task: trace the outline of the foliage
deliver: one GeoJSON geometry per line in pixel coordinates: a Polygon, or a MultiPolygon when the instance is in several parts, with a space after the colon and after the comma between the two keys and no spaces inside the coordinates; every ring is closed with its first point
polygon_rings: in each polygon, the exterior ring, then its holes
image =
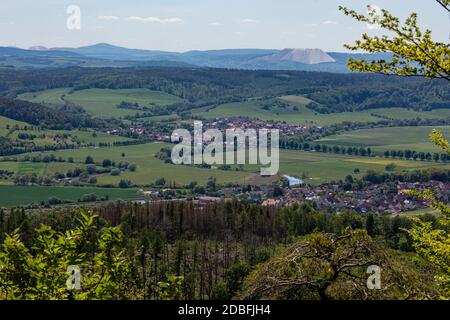
{"type": "Polygon", "coordinates": [[[58,232],[48,226],[42,225],[37,231],[32,246],[27,246],[20,238],[19,229],[11,235],[7,235],[1,247],[0,254],[0,299],[43,299],[47,300],[60,299],[117,299],[126,298],[125,287],[129,269],[129,263],[122,247],[123,235],[119,228],[115,227],[97,229],[94,221],[97,217],[81,212],[77,227],[63,232],[58,232]],[[81,271],[81,290],[68,290],[67,282],[70,275],[68,274],[69,266],[77,266],[81,271]]]}
{"type": "Polygon", "coordinates": [[[184,278],[180,276],[168,275],[167,273],[167,282],[158,282],[158,287],[156,295],[156,300],[178,300],[182,299],[182,289],[184,278]]]}
{"type": "Polygon", "coordinates": [[[65,129],[70,130],[74,128],[99,127],[105,126],[105,122],[98,119],[93,119],[89,116],[85,114],[73,114],[54,109],[34,103],[18,100],[16,100],[0,97],[0,115],[13,119],[23,121],[31,124],[53,129],[65,129]]]}
{"type": "MultiPolygon", "coordinates": [[[[396,17],[386,10],[382,10],[381,15],[378,14],[375,9],[370,6],[368,8],[369,14],[366,16],[348,8],[340,6],[340,10],[359,21],[374,25],[375,24],[388,31],[394,34],[392,38],[386,35],[380,36],[370,36],[367,34],[362,34],[362,40],[357,40],[354,45],[346,45],[347,48],[353,51],[361,50],[373,53],[392,53],[393,55],[390,61],[383,60],[373,61],[358,60],[352,59],[349,62],[350,69],[363,72],[375,72],[385,74],[405,76],[422,76],[430,78],[438,78],[450,81],[450,45],[433,41],[431,30],[422,31],[417,23],[417,13],[412,13],[402,24],[399,18],[396,17]]],[[[446,1],[437,1],[449,12],[450,4],[446,1]]]]}
{"type": "Polygon", "coordinates": [[[438,130],[433,130],[429,137],[432,142],[441,148],[441,149],[449,154],[450,154],[450,148],[448,140],[445,139],[442,133],[438,130]]]}
{"type": "MultiPolygon", "coordinates": [[[[450,81],[450,45],[433,41],[431,37],[431,30],[421,31],[417,23],[417,13],[412,13],[402,25],[399,19],[386,10],[382,10],[382,15],[378,16],[374,9],[369,6],[369,13],[367,17],[352,10],[341,6],[340,10],[359,21],[378,25],[394,34],[393,38],[363,35],[361,40],[356,41],[355,45],[346,45],[348,49],[355,51],[360,49],[370,52],[392,53],[393,57],[390,62],[383,60],[369,62],[362,60],[358,61],[354,60],[349,60],[349,66],[352,70],[404,76],[419,76],[443,79],[450,81]]],[[[441,287],[445,296],[442,298],[450,298],[450,234],[448,230],[450,215],[450,207],[436,197],[430,189],[422,192],[413,191],[409,194],[425,199],[430,202],[431,207],[440,211],[443,217],[440,222],[440,228],[434,228],[431,222],[426,222],[416,219],[416,225],[408,231],[414,242],[413,246],[417,252],[432,263],[438,270],[437,280],[441,287]]],[[[450,154],[449,143],[437,129],[430,134],[430,140],[446,152],[450,154]]],[[[436,0],[446,11],[450,13],[450,2],[446,0],[436,0]]]]}
{"type": "MultiPolygon", "coordinates": [[[[414,241],[413,246],[417,252],[431,262],[437,268],[438,272],[436,279],[443,291],[443,298],[450,299],[450,211],[450,207],[444,202],[439,200],[431,190],[425,190],[421,192],[410,191],[411,195],[424,199],[430,202],[430,207],[440,212],[442,216],[439,228],[434,228],[431,222],[424,222],[416,219],[416,225],[408,232],[414,241]]],[[[430,140],[440,147],[445,151],[450,154],[449,144],[440,131],[434,130],[430,135],[430,140]]]]}
{"type": "Polygon", "coordinates": [[[397,256],[385,251],[362,230],[355,230],[347,229],[342,235],[328,234],[323,233],[310,235],[284,250],[266,263],[256,268],[245,282],[243,290],[239,297],[245,299],[321,299],[325,300],[334,299],[401,299],[431,297],[435,295],[434,290],[426,286],[427,280],[412,269],[402,264],[397,256]],[[381,268],[381,289],[367,289],[367,267],[375,265],[381,268]]]}
{"type": "MultiPolygon", "coordinates": [[[[314,233],[342,234],[348,227],[366,229],[377,242],[380,250],[386,253],[388,248],[403,250],[407,254],[403,257],[413,271],[422,272],[414,261],[410,238],[406,230],[412,226],[408,218],[401,216],[396,217],[372,215],[365,216],[347,211],[337,214],[333,212],[317,212],[308,205],[295,206],[281,209],[245,204],[237,201],[204,205],[182,200],[155,202],[143,205],[127,202],[109,203],[95,206],[95,212],[101,218],[95,219],[97,228],[91,233],[89,248],[82,247],[79,252],[87,254],[83,261],[92,261],[91,257],[101,250],[96,245],[100,227],[112,225],[119,227],[123,234],[123,241],[120,245],[128,262],[128,277],[124,279],[120,295],[112,298],[151,299],[164,299],[171,295],[181,299],[231,299],[240,291],[248,273],[274,257],[277,246],[289,247],[300,237],[314,233]],[[170,280],[170,274],[183,278],[182,285],[177,285],[175,280],[170,280]]],[[[48,226],[58,234],[67,230],[77,230],[79,226],[78,213],[68,206],[49,209],[43,209],[26,212],[20,209],[0,210],[0,235],[10,234],[20,227],[20,239],[26,248],[37,247],[34,229],[43,224],[48,226]]],[[[424,215],[424,221],[436,222],[436,217],[424,215]]]]}

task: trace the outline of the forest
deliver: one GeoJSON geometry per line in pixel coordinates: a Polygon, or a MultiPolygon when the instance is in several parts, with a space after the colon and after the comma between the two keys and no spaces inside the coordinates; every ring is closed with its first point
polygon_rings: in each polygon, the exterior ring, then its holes
{"type": "MultiPolygon", "coordinates": [[[[0,298],[17,299],[96,299],[230,299],[234,298],[323,299],[345,298],[350,299],[405,299],[436,298],[440,293],[431,280],[433,268],[413,254],[412,240],[406,231],[415,223],[406,217],[379,216],[372,214],[364,216],[346,211],[339,214],[317,211],[307,203],[283,209],[245,204],[233,201],[202,205],[192,201],[160,201],[143,205],[119,202],[85,208],[87,213],[80,213],[80,209],[62,208],[25,213],[23,209],[0,210],[0,264],[4,267],[0,276],[0,298]],[[389,277],[389,289],[367,292],[361,277],[365,277],[365,268],[374,263],[381,264],[389,277]],[[73,264],[79,265],[89,277],[80,291],[68,291],[65,284],[67,267],[73,264]],[[303,266],[300,271],[291,268],[289,262],[281,263],[293,247],[303,248],[298,263],[303,266]],[[318,272],[320,267],[328,265],[341,265],[337,273],[318,272]],[[275,286],[276,276],[286,277],[286,285],[275,286]],[[295,285],[296,276],[309,279],[305,285],[295,285]],[[274,269],[271,279],[267,279],[267,268],[274,269]],[[317,255],[307,254],[311,248],[322,253],[317,255]],[[342,267],[351,261],[359,263],[342,267]]],[[[439,225],[438,219],[432,215],[423,215],[422,220],[439,225]]]]}
{"type": "Polygon", "coordinates": [[[417,110],[428,110],[440,108],[449,108],[450,91],[445,81],[416,78],[388,77],[372,74],[335,74],[315,72],[275,71],[260,71],[196,68],[190,69],[164,68],[80,68],[79,67],[44,70],[35,69],[29,70],[0,70],[0,93],[14,99],[19,93],[66,87],[71,87],[75,90],[94,88],[123,89],[132,88],[146,88],[171,94],[184,99],[195,107],[240,101],[253,97],[274,97],[286,94],[298,94],[306,96],[315,101],[309,107],[321,113],[352,111],[385,107],[402,107],[417,110]]]}
{"type": "Polygon", "coordinates": [[[39,104],[19,100],[0,97],[0,115],[9,118],[26,122],[33,125],[38,125],[43,128],[54,129],[61,129],[70,130],[74,128],[98,128],[104,126],[105,122],[101,120],[92,118],[88,115],[84,113],[73,113],[69,111],[56,110],[39,104]]]}

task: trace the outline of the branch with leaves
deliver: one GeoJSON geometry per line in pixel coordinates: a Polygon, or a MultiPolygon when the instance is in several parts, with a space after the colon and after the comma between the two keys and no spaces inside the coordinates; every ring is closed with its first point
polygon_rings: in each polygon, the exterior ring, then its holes
{"type": "MultiPolygon", "coordinates": [[[[396,17],[386,10],[382,10],[379,15],[373,7],[368,6],[368,10],[369,14],[366,16],[346,7],[340,6],[339,10],[359,21],[372,25],[377,25],[393,34],[393,36],[371,36],[366,33],[362,35],[362,39],[357,41],[352,45],[345,45],[346,48],[352,51],[363,51],[371,53],[391,53],[392,57],[389,61],[385,60],[379,60],[373,61],[350,59],[348,63],[350,69],[354,71],[379,73],[387,75],[412,76],[423,76],[423,77],[444,79],[450,81],[450,45],[443,43],[432,41],[432,31],[428,30],[422,31],[418,25],[417,20],[417,13],[412,13],[403,23],[396,17]]],[[[448,10],[450,9],[449,0],[437,1],[448,10]]]]}

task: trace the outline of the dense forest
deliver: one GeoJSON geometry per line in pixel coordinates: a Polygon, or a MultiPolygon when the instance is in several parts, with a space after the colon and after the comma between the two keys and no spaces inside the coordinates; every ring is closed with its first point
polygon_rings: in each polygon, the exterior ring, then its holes
{"type": "MultiPolygon", "coordinates": [[[[434,298],[439,294],[431,279],[433,270],[413,254],[412,243],[406,231],[414,223],[407,218],[369,214],[364,216],[345,211],[340,214],[316,211],[308,204],[281,209],[244,204],[234,201],[201,205],[191,201],[160,201],[142,205],[118,202],[90,209],[98,218],[84,214],[80,215],[78,209],[65,208],[27,212],[22,209],[0,212],[0,264],[4,266],[0,278],[0,297],[50,299],[54,298],[175,299],[230,299],[234,297],[254,298],[315,299],[345,298],[350,299],[377,299],[434,298]],[[287,270],[289,263],[280,264],[289,252],[291,247],[303,248],[298,263],[304,266],[299,276],[311,279],[311,285],[297,286],[292,283],[285,286],[270,285],[270,291],[263,290],[269,280],[274,282],[282,269],[295,280],[296,272],[287,270]],[[391,289],[374,291],[364,296],[365,284],[355,280],[365,274],[365,267],[375,263],[380,264],[387,269],[391,289]],[[80,292],[65,291],[66,268],[72,264],[82,265],[89,277],[80,292]],[[328,264],[339,263],[343,266],[350,261],[360,261],[353,267],[346,266],[337,273],[316,272],[328,264]],[[265,268],[278,270],[271,279],[265,279],[265,268]],[[309,246],[324,253],[314,256],[307,254],[309,246]]],[[[437,218],[426,214],[422,219],[438,224],[437,218]]]]}
{"type": "Polygon", "coordinates": [[[77,113],[59,110],[38,104],[25,101],[0,97],[0,116],[2,116],[16,120],[26,122],[33,125],[38,125],[42,128],[55,129],[61,129],[70,130],[74,128],[100,128],[105,126],[105,121],[91,118],[87,113],[77,113]]]}
{"type": "Polygon", "coordinates": [[[127,88],[145,88],[161,91],[181,97],[190,103],[195,107],[206,103],[211,105],[219,103],[244,100],[253,97],[272,97],[287,94],[302,94],[316,101],[310,106],[320,113],[338,112],[385,107],[405,107],[417,110],[427,110],[439,108],[449,108],[450,89],[446,81],[396,77],[387,77],[371,74],[336,74],[313,72],[275,71],[261,71],[196,68],[191,69],[165,68],[65,68],[48,70],[0,70],[0,93],[13,98],[19,93],[71,86],[75,90],[94,88],[122,89],[127,88]]]}

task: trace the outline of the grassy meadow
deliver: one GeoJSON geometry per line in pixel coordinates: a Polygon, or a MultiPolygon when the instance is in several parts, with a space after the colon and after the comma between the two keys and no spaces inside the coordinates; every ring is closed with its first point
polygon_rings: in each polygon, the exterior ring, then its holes
{"type": "MultiPolygon", "coordinates": [[[[105,158],[116,162],[125,161],[136,164],[138,169],[134,172],[125,171],[119,176],[112,176],[108,174],[98,175],[97,180],[100,185],[110,184],[117,185],[122,178],[141,185],[150,184],[161,177],[167,181],[180,185],[195,181],[202,185],[206,184],[210,177],[215,177],[218,183],[232,183],[245,184],[259,176],[259,167],[254,165],[245,165],[243,171],[225,171],[217,169],[206,169],[189,166],[166,164],[154,155],[166,144],[158,143],[149,143],[151,144],[104,148],[82,148],[75,151],[71,150],[65,150],[46,153],[67,159],[72,156],[76,163],[49,163],[9,162],[0,162],[0,169],[7,169],[11,171],[24,173],[29,172],[36,172],[43,175],[59,172],[65,173],[68,169],[78,166],[83,166],[87,155],[92,156],[97,163],[101,163],[105,158]]],[[[399,171],[433,167],[450,167],[450,165],[428,162],[361,157],[323,153],[286,150],[280,150],[280,168],[279,173],[299,177],[306,177],[306,183],[317,184],[345,178],[348,174],[354,174],[355,168],[359,169],[362,176],[367,170],[385,171],[385,165],[395,162],[399,171]]]]}
{"type": "MultiPolygon", "coordinates": [[[[223,104],[209,110],[204,108],[193,113],[208,119],[243,116],[241,117],[257,118],[263,120],[285,121],[291,124],[312,124],[322,126],[348,121],[350,116],[352,120],[357,122],[378,121],[381,119],[365,113],[340,113],[324,115],[316,113],[313,111],[300,104],[294,109],[294,106],[290,108],[286,109],[277,108],[277,109],[264,110],[258,101],[246,101],[248,102],[243,102],[223,104]]],[[[288,102],[292,103],[292,99],[288,102]]]]}
{"type": "Polygon", "coordinates": [[[272,108],[268,110],[263,109],[261,105],[261,101],[251,100],[244,102],[222,104],[213,108],[204,108],[196,110],[193,113],[208,119],[241,116],[266,120],[285,121],[292,124],[312,124],[320,126],[330,125],[347,121],[358,122],[377,122],[384,119],[379,116],[388,117],[394,119],[414,119],[418,118],[427,119],[434,119],[450,117],[450,109],[440,109],[427,112],[418,112],[402,108],[391,108],[374,109],[355,112],[347,112],[327,114],[320,114],[306,107],[311,100],[301,96],[282,96],[281,100],[289,103],[292,106],[288,108],[272,108]]]}
{"type": "Polygon", "coordinates": [[[142,106],[148,106],[152,105],[160,107],[183,101],[182,99],[169,94],[157,91],[152,91],[148,89],[89,89],[71,92],[71,88],[60,88],[30,93],[26,93],[19,96],[20,99],[52,106],[63,106],[66,101],[82,107],[90,114],[97,117],[119,117],[127,115],[132,115],[140,111],[134,110],[117,108],[117,105],[123,101],[137,103],[142,106]]]}
{"type": "MultiPolygon", "coordinates": [[[[137,168],[136,172],[123,172],[120,176],[102,175],[98,175],[98,184],[113,184],[117,185],[121,179],[126,179],[138,184],[151,184],[156,180],[162,178],[169,182],[175,182],[178,184],[185,184],[194,181],[204,185],[210,177],[215,177],[219,183],[243,183],[255,173],[251,172],[245,172],[227,171],[212,169],[205,169],[187,166],[182,166],[167,164],[154,155],[163,147],[168,145],[160,143],[150,143],[150,144],[102,148],[82,148],[75,151],[71,150],[64,150],[53,152],[47,152],[47,154],[53,154],[57,157],[61,156],[66,161],[69,157],[73,157],[75,162],[83,163],[88,155],[92,156],[96,162],[101,163],[105,158],[116,162],[125,161],[136,164],[137,168]]],[[[36,154],[46,154],[44,153],[33,153],[36,154]]],[[[0,161],[0,170],[2,165],[0,161]]]]}
{"type": "Polygon", "coordinates": [[[0,185],[0,207],[11,207],[36,203],[48,200],[53,197],[63,200],[70,201],[77,201],[85,195],[91,194],[95,194],[98,199],[107,197],[110,200],[133,200],[141,198],[137,189],[115,189],[107,188],[85,187],[73,187],[19,186],[12,186],[0,185]]]}
{"type": "Polygon", "coordinates": [[[441,130],[446,137],[450,137],[450,126],[443,126],[431,127],[424,126],[420,127],[399,127],[377,128],[357,130],[340,134],[327,137],[316,141],[318,143],[330,145],[370,147],[373,151],[382,152],[386,150],[404,150],[408,149],[420,152],[440,152],[440,149],[432,144],[428,139],[429,133],[435,128],[441,130]]]}

